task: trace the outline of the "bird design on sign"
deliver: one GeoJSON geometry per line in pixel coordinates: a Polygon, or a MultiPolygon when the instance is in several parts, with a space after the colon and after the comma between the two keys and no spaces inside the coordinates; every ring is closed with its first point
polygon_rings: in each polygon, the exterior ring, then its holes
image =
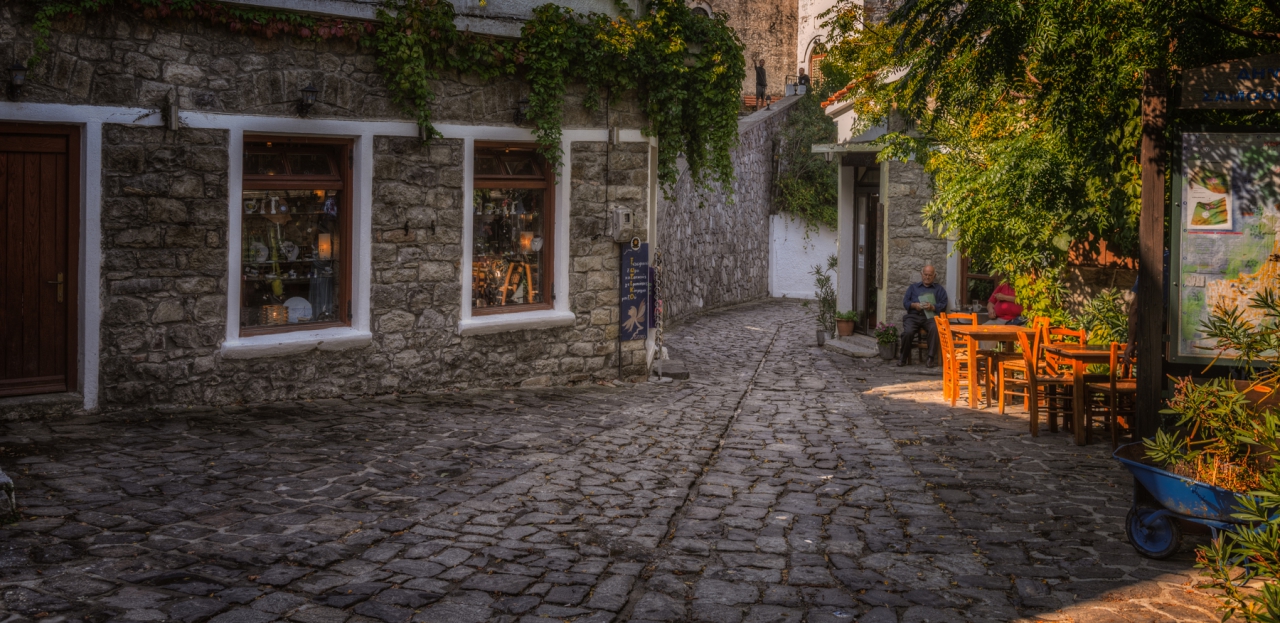
{"type": "Polygon", "coordinates": [[[629,332],[634,332],[639,330],[644,327],[646,312],[641,306],[633,306],[628,308],[628,316],[623,325],[623,329],[629,332]]]}

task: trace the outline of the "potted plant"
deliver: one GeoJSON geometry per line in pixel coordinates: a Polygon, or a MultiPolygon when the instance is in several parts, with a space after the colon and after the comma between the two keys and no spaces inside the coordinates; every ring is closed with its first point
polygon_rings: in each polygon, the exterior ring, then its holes
{"type": "Polygon", "coordinates": [[[893,360],[896,354],[899,337],[899,332],[897,326],[879,322],[873,334],[877,341],[880,357],[885,360],[893,360]]]}
{"type": "MultiPolygon", "coordinates": [[[[837,302],[836,293],[830,272],[837,267],[838,258],[833,254],[828,257],[827,266],[815,265],[810,274],[814,276],[814,282],[816,287],[815,296],[818,314],[817,319],[819,327],[817,331],[817,340],[819,346],[823,345],[826,339],[830,339],[835,330],[837,302]]],[[[809,302],[803,304],[808,307],[809,302]]]]}
{"type": "MultiPolygon", "coordinates": [[[[1202,326],[1206,336],[1215,339],[1219,351],[1230,349],[1238,356],[1239,369],[1249,380],[1217,379],[1198,381],[1187,378],[1178,382],[1165,414],[1165,426],[1152,438],[1122,448],[1115,455],[1124,462],[1123,449],[1134,449],[1126,466],[1136,474],[1157,469],[1163,485],[1155,504],[1140,504],[1137,496],[1126,526],[1162,549],[1149,548],[1157,555],[1170,555],[1177,551],[1178,523],[1162,512],[1177,511],[1179,519],[1203,515],[1205,509],[1217,510],[1217,537],[1196,552],[1199,564],[1222,603],[1223,620],[1235,616],[1250,622],[1277,622],[1275,602],[1280,574],[1280,407],[1280,329],[1280,295],[1268,288],[1247,302],[1249,309],[1216,307],[1202,326]],[[1185,509],[1160,501],[1160,496],[1185,490],[1194,490],[1198,496],[1185,509]]],[[[1144,555],[1157,557],[1139,548],[1144,555]]]]}
{"type": "Polygon", "coordinates": [[[859,312],[855,311],[840,312],[835,314],[835,321],[837,329],[838,336],[850,336],[854,333],[855,326],[859,318],[859,312]]]}

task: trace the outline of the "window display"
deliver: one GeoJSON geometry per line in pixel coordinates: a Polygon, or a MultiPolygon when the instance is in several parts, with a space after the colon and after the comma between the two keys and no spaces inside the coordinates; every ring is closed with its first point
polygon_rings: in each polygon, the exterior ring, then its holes
{"type": "Polygon", "coordinates": [[[551,243],[553,208],[552,180],[546,161],[529,146],[481,146],[476,147],[472,215],[473,228],[472,271],[472,312],[479,315],[507,310],[551,306],[551,243]]]}
{"type": "Polygon", "coordinates": [[[242,335],[347,324],[348,261],[344,251],[349,222],[350,203],[347,179],[348,146],[306,143],[246,142],[241,222],[242,270],[240,327],[242,335]]]}

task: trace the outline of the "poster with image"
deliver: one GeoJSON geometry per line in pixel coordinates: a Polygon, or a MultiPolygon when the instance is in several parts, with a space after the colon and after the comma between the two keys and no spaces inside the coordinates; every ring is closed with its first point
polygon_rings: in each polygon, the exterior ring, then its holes
{"type": "MultiPolygon", "coordinates": [[[[1178,188],[1180,202],[1171,242],[1173,246],[1170,290],[1170,329],[1173,339],[1173,360],[1188,362],[1208,362],[1218,354],[1214,340],[1204,335],[1202,326],[1215,308],[1238,309],[1244,319],[1259,326],[1265,319],[1261,311],[1250,307],[1253,296],[1267,287],[1280,287],[1280,242],[1276,234],[1280,227],[1280,134],[1230,133],[1188,133],[1183,135],[1182,169],[1178,188]]],[[[1237,353],[1223,353],[1224,360],[1233,358],[1237,353]]]]}
{"type": "Polygon", "coordinates": [[[1232,230],[1232,216],[1230,196],[1230,165],[1226,163],[1212,162],[1205,162],[1199,164],[1188,172],[1186,209],[1187,209],[1186,221],[1190,229],[1199,230],[1232,230]]]}

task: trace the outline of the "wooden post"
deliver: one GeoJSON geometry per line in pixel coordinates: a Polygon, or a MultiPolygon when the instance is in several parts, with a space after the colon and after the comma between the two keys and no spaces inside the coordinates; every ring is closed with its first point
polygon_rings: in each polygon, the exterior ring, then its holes
{"type": "Polygon", "coordinates": [[[1139,287],[1136,301],[1139,317],[1137,341],[1137,369],[1136,426],[1139,436],[1146,438],[1154,435],[1159,426],[1163,377],[1163,320],[1166,309],[1164,298],[1164,236],[1165,174],[1164,134],[1167,120],[1167,77],[1164,70],[1150,69],[1145,72],[1142,99],[1142,131],[1140,151],[1141,181],[1141,207],[1139,223],[1139,287]]]}

